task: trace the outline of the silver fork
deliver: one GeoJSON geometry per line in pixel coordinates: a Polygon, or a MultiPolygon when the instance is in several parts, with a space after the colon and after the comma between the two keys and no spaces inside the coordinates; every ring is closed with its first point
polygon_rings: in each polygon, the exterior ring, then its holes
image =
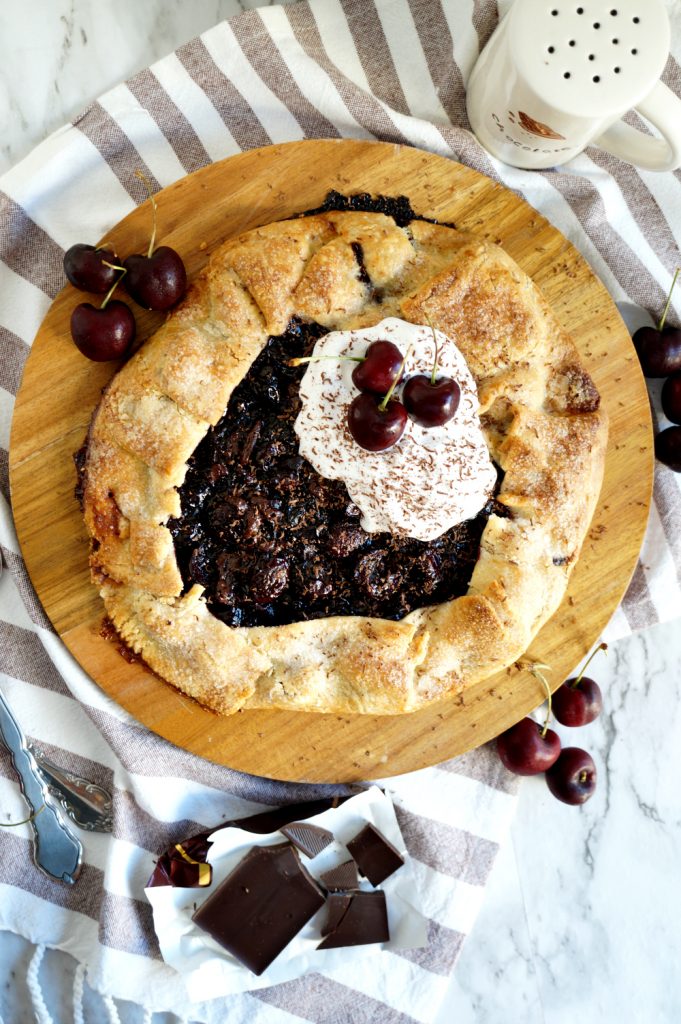
{"type": "MultiPolygon", "coordinates": [[[[52,763],[41,750],[26,741],[19,725],[1,693],[2,705],[0,721],[0,736],[9,748],[18,771],[17,760],[30,780],[31,767],[37,767],[40,778],[33,781],[38,784],[38,791],[45,790],[54,799],[71,820],[80,828],[87,831],[112,832],[112,796],[107,790],[52,763]]],[[[4,559],[0,550],[0,579],[3,573],[4,559]]],[[[27,785],[22,777],[22,789],[27,785]]]]}

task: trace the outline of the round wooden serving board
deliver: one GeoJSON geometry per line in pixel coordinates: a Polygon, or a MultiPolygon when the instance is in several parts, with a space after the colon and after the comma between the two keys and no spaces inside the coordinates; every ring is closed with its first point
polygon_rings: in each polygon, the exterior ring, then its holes
{"type": "MultiPolygon", "coordinates": [[[[570,243],[540,215],[516,195],[469,168],[417,150],[390,144],[347,140],[298,142],[250,151],[202,169],[159,193],[159,240],[182,253],[191,279],[202,268],[211,252],[230,235],[319,206],[328,191],[409,196],[416,212],[471,230],[502,245],[539,286],[574,339],[600,391],[611,420],[604,486],[593,522],[561,608],[537,635],[526,658],[552,666],[549,678],[555,689],[595,642],[622,597],[634,569],[647,519],[652,481],[652,435],[647,392],[628,333],[608,293],[570,243]]],[[[28,570],[45,610],[68,648],[99,685],[148,728],[189,751],[246,772],[288,780],[345,781],[388,776],[434,764],[475,747],[508,727],[543,701],[542,685],[525,669],[516,666],[466,690],[461,696],[411,715],[389,717],[250,711],[221,719],[178,693],[139,663],[128,663],[102,634],[103,607],[88,572],[88,540],[74,495],[73,452],[81,445],[101,390],[119,366],[93,363],[80,356],[69,336],[69,318],[80,296],[69,285],[56,297],[33,345],[16,404],[9,457],[15,523],[28,570]]],[[[144,250],[149,240],[149,203],[131,213],[107,235],[121,255],[144,250]]],[[[135,309],[140,337],[146,337],[161,323],[161,316],[135,309]]]]}

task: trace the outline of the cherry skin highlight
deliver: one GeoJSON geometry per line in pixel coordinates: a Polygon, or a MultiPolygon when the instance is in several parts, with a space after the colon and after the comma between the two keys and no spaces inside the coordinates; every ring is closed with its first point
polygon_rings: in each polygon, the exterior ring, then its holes
{"type": "Polygon", "coordinates": [[[355,367],[352,373],[352,381],[360,391],[381,395],[385,395],[398,378],[402,365],[403,357],[396,345],[391,342],[383,340],[379,340],[370,344],[366,351],[364,360],[355,367]]]}
{"type": "Polygon", "coordinates": [[[104,294],[110,289],[116,279],[118,272],[114,267],[105,264],[117,264],[117,257],[111,249],[99,249],[92,245],[77,243],[69,248],[66,252],[63,260],[64,270],[67,278],[72,285],[80,290],[97,294],[104,294]]]}
{"type": "Polygon", "coordinates": [[[348,427],[355,442],[366,450],[374,452],[385,450],[398,442],[404,432],[408,417],[404,405],[396,400],[390,399],[382,410],[380,406],[384,404],[375,394],[361,393],[354,398],[349,407],[348,414],[348,427]]]}
{"type": "Polygon", "coordinates": [[[125,303],[114,299],[102,308],[98,308],[89,303],[82,303],[74,308],[71,318],[71,332],[73,340],[82,354],[94,361],[108,361],[122,358],[127,354],[135,338],[136,326],[133,313],[125,303]]]}
{"type": "Polygon", "coordinates": [[[596,767],[592,758],[585,750],[575,747],[569,747],[562,750],[557,760],[546,772],[546,781],[550,791],[558,800],[571,805],[580,805],[587,801],[593,794],[596,788],[597,776],[596,767]]]}
{"type": "Polygon", "coordinates": [[[544,728],[530,718],[526,717],[499,736],[497,740],[497,750],[500,758],[505,767],[516,774],[526,776],[534,775],[544,772],[554,764],[560,754],[561,746],[559,737],[553,730],[544,728]]]}

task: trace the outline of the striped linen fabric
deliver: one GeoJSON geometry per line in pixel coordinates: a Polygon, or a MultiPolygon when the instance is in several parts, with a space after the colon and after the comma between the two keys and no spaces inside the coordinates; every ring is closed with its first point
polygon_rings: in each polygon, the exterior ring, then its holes
{"type": "MultiPolygon", "coordinates": [[[[340,791],[343,787],[294,785],[249,777],[191,756],[148,733],[103,694],[72,659],[52,630],[23,568],[11,517],[7,478],[9,427],[21,370],[35,332],[63,281],[62,252],[75,240],[99,238],[147,195],[130,168],[141,168],[156,190],[209,163],[251,147],[306,138],[374,138],[416,146],[464,162],[524,196],[574,242],[616,300],[659,310],[680,257],[681,173],[648,174],[591,149],[561,169],[533,172],[506,167],[484,152],[468,129],[463,84],[498,19],[493,0],[316,0],[249,12],[218,26],[102,97],[0,180],[0,544],[7,569],[0,583],[0,685],[27,733],[54,761],[114,791],[114,835],[87,835],[83,875],[72,889],[51,882],[31,867],[28,829],[0,830],[0,925],[37,943],[67,950],[86,966],[89,985],[108,995],[135,1001],[152,1010],[173,1009],[188,1019],[209,1022],[406,1022],[432,1020],[480,903],[495,854],[513,813],[515,783],[487,747],[440,766],[390,780],[397,802],[399,822],[415,864],[430,925],[426,948],[386,953],[365,967],[361,957],[349,956],[346,968],[203,1005],[188,1006],[181,983],[161,961],[143,888],[157,854],[169,843],[254,809],[340,791]]],[[[678,476],[658,466],[649,530],[631,588],[610,627],[610,638],[676,615],[681,607],[681,509],[678,476]]],[[[4,817],[21,818],[23,807],[6,753],[0,753],[0,805],[4,817]]],[[[668,0],[675,48],[663,76],[670,88],[681,94],[681,9],[668,0]]]]}

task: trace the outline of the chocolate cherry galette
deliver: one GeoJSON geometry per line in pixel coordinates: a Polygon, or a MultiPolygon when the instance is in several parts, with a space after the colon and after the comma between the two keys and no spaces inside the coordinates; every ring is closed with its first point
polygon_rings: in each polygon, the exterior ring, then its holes
{"type": "Polygon", "coordinates": [[[229,240],[216,251],[182,303],[113,379],[92,419],[81,478],[85,518],[92,541],[91,570],[117,634],[162,678],[221,714],[254,707],[389,714],[408,712],[455,693],[516,660],[560,603],[595,507],[603,472],[607,425],[598,394],[570,339],[533,283],[502,249],[473,235],[402,213],[395,218],[385,213],[335,209],[261,227],[229,240]],[[384,437],[389,409],[402,431],[377,450],[359,441],[384,437]],[[358,440],[351,407],[363,409],[358,440]]]}

